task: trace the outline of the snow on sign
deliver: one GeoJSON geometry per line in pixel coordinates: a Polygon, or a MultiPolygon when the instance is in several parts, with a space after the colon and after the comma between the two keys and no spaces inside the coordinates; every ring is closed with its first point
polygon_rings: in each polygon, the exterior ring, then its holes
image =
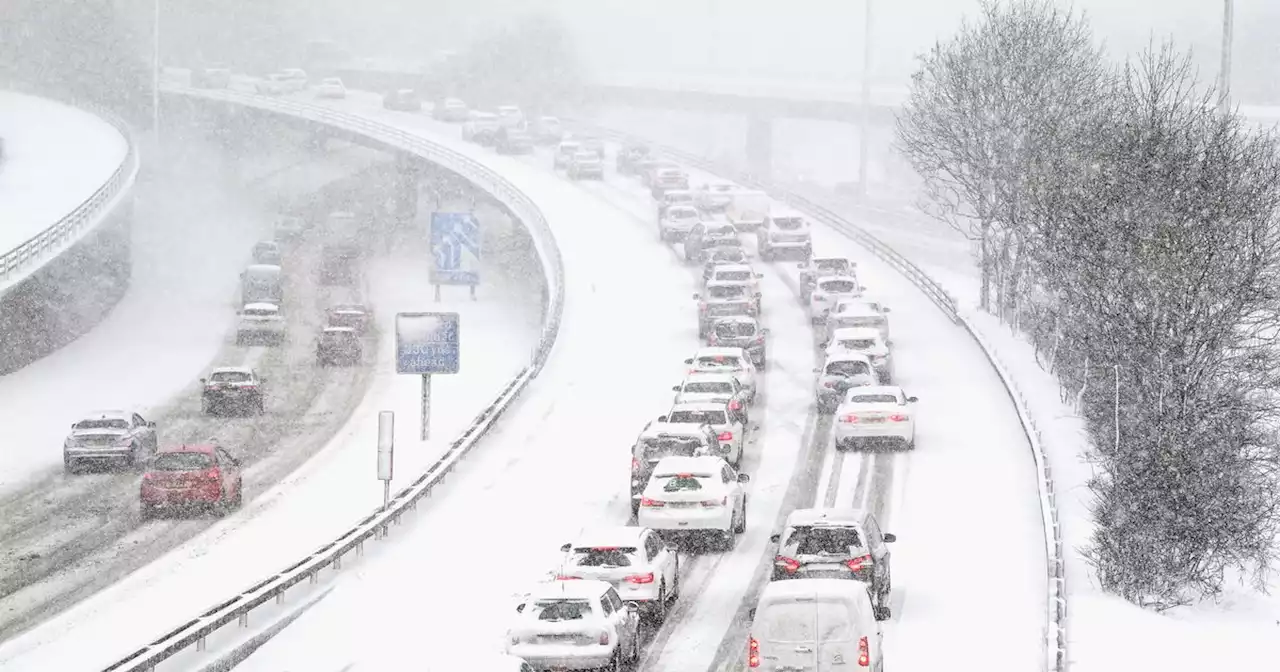
{"type": "Polygon", "coordinates": [[[481,253],[479,223],[472,212],[433,212],[431,219],[430,240],[433,253],[432,282],[437,285],[475,285],[479,283],[479,264],[481,253]]]}
{"type": "Polygon", "coordinates": [[[397,374],[457,374],[460,367],[459,313],[427,313],[398,313],[395,319],[397,374]]]}

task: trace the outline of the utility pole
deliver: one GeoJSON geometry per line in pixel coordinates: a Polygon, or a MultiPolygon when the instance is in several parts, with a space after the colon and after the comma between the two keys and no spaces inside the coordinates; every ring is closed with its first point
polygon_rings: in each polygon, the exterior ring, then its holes
{"type": "Polygon", "coordinates": [[[862,102],[859,147],[859,169],[858,178],[860,195],[865,200],[868,194],[868,174],[870,131],[871,86],[870,80],[871,72],[872,44],[871,40],[872,30],[872,0],[864,0],[865,6],[864,31],[864,59],[862,77],[862,89],[861,98],[862,102]]]}
{"type": "Polygon", "coordinates": [[[1231,62],[1233,42],[1233,28],[1234,0],[1224,0],[1224,9],[1220,74],[1218,107],[1220,112],[1224,113],[1228,112],[1230,101],[1231,73],[1231,62]]]}
{"type": "Polygon", "coordinates": [[[153,114],[153,131],[158,146],[160,137],[160,75],[161,71],[160,58],[160,36],[161,0],[154,0],[153,11],[152,90],[153,114]]]}

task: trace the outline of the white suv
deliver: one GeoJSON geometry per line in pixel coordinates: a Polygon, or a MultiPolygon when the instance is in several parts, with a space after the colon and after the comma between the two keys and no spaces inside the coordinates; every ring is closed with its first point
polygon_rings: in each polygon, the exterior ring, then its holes
{"type": "Polygon", "coordinates": [[[757,230],[757,244],[761,260],[770,261],[781,253],[789,253],[797,255],[806,260],[812,255],[812,242],[810,224],[802,214],[791,210],[776,210],[770,212],[766,218],[763,226],[757,230]]]}

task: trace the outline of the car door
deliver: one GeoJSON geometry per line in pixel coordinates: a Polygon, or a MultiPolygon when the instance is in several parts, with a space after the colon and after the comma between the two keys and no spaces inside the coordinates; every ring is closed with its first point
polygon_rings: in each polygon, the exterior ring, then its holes
{"type": "Polygon", "coordinates": [[[884,541],[882,533],[874,516],[868,513],[863,523],[863,529],[867,544],[873,560],[873,570],[877,584],[881,586],[888,584],[890,574],[890,552],[887,545],[884,541]]]}
{"type": "Polygon", "coordinates": [[[735,519],[742,510],[742,489],[740,485],[737,481],[737,474],[729,463],[722,466],[722,481],[733,502],[735,519]]]}
{"type": "Polygon", "coordinates": [[[643,546],[647,560],[652,567],[661,574],[669,592],[676,584],[676,562],[675,555],[661,541],[656,533],[651,530],[644,533],[643,546]]]}
{"type": "Polygon", "coordinates": [[[152,424],[136,413],[132,414],[133,431],[137,440],[143,444],[144,450],[149,454],[155,452],[157,447],[157,434],[152,424]]]}
{"type": "Polygon", "coordinates": [[[223,448],[218,448],[215,452],[218,465],[224,474],[226,474],[225,480],[226,496],[234,499],[240,493],[242,486],[242,481],[240,467],[238,460],[232,456],[223,448]]]}

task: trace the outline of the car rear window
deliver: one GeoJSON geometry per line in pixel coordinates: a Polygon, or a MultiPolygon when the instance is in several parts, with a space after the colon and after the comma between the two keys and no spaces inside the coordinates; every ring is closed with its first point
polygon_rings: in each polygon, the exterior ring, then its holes
{"type": "Polygon", "coordinates": [[[668,215],[673,218],[682,219],[691,219],[699,217],[697,211],[691,208],[683,207],[679,208],[673,208],[668,211],[668,215]]]}
{"type": "Polygon", "coordinates": [[[750,281],[753,277],[753,273],[749,271],[724,271],[717,273],[716,280],[733,282],[742,281],[750,281]]]}
{"type": "Polygon", "coordinates": [[[838,271],[847,271],[849,268],[849,263],[845,260],[820,260],[815,262],[815,266],[817,270],[838,271]]]}
{"type": "Polygon", "coordinates": [[[255,317],[269,317],[278,315],[278,310],[274,309],[258,308],[248,309],[242,311],[244,316],[255,317]]]}
{"type": "Polygon", "coordinates": [[[697,491],[703,488],[702,484],[698,475],[686,474],[671,476],[663,487],[663,492],[678,492],[697,491]]]}
{"type": "Polygon", "coordinates": [[[700,368],[707,369],[723,369],[734,370],[741,368],[742,364],[739,357],[732,355],[710,355],[698,357],[695,361],[696,365],[700,368]]]}
{"type": "Polygon", "coordinates": [[[631,556],[636,553],[636,547],[600,548],[575,548],[571,562],[575,565],[581,567],[628,567],[633,565],[631,556]]]}
{"type": "Polygon", "coordinates": [[[737,233],[736,229],[731,225],[716,225],[707,227],[707,233],[709,236],[728,237],[732,236],[736,237],[737,233]]]}
{"type": "Polygon", "coordinates": [[[730,192],[734,190],[734,185],[728,184],[717,184],[715,185],[711,185],[710,190],[716,192],[725,193],[730,192]]]}
{"type": "Polygon", "coordinates": [[[740,247],[719,246],[712,251],[711,259],[713,262],[726,261],[741,261],[745,259],[745,251],[740,247]]]}
{"type": "Polygon", "coordinates": [[[213,466],[213,460],[209,454],[193,452],[172,452],[170,453],[160,453],[154,457],[151,468],[156,471],[194,471],[203,470],[213,466]]]}
{"type": "Polygon", "coordinates": [[[225,383],[237,383],[250,382],[251,378],[250,374],[246,372],[232,371],[226,371],[222,372],[216,372],[211,374],[210,379],[212,382],[225,383]]]}
{"type": "Polygon", "coordinates": [[[794,217],[779,217],[773,219],[774,225],[778,228],[784,230],[796,230],[802,228],[804,224],[804,220],[802,218],[794,217]]]}
{"type": "Polygon", "coordinates": [[[866,362],[858,361],[839,361],[829,363],[826,368],[827,375],[845,376],[866,375],[870,373],[869,367],[866,362]]]}
{"type": "Polygon", "coordinates": [[[534,609],[537,620],[553,622],[576,620],[581,620],[591,615],[592,611],[590,602],[584,599],[565,599],[561,600],[539,600],[534,603],[534,609]]]}
{"type": "Polygon", "coordinates": [[[104,418],[98,419],[83,420],[75,424],[74,429],[80,430],[101,429],[127,429],[129,425],[128,421],[120,418],[104,418]]]}
{"type": "Polygon", "coordinates": [[[821,291],[831,293],[851,293],[855,291],[856,285],[853,281],[839,280],[822,282],[820,286],[821,291]]]}
{"type": "Polygon", "coordinates": [[[732,383],[725,381],[698,381],[685,383],[681,391],[685,393],[702,394],[731,394],[734,392],[732,383]]]}
{"type": "Polygon", "coordinates": [[[646,461],[656,463],[665,457],[676,456],[694,456],[698,449],[704,447],[704,441],[694,437],[661,437],[654,439],[646,439],[643,443],[643,457],[646,461]]]}
{"type": "Polygon", "coordinates": [[[876,345],[876,339],[844,339],[839,341],[839,345],[844,348],[855,350],[862,350],[874,348],[876,345]]]}
{"type": "Polygon", "coordinates": [[[703,410],[697,411],[689,410],[673,411],[668,417],[668,421],[672,423],[688,423],[718,425],[727,424],[726,415],[724,411],[718,410],[703,410]]]}
{"type": "Polygon", "coordinates": [[[714,332],[718,338],[741,338],[754,336],[756,332],[756,325],[749,322],[723,322],[715,325],[714,332]]]}
{"type": "Polygon", "coordinates": [[[723,286],[712,286],[707,288],[707,293],[710,298],[717,299],[733,299],[745,297],[747,291],[746,287],[739,285],[725,285],[723,286]]]}
{"type": "Polygon", "coordinates": [[[830,642],[851,641],[854,637],[854,626],[847,608],[839,602],[822,599],[815,601],[770,604],[763,618],[758,618],[754,629],[757,636],[765,641],[784,643],[830,642]]]}
{"type": "Polygon", "coordinates": [[[849,397],[849,403],[861,404],[882,403],[897,403],[898,399],[895,395],[889,394],[862,394],[849,397]]]}
{"type": "Polygon", "coordinates": [[[802,555],[846,555],[862,546],[862,542],[856,529],[851,527],[823,526],[800,526],[795,528],[787,541],[787,545],[795,548],[796,553],[802,555]]]}

